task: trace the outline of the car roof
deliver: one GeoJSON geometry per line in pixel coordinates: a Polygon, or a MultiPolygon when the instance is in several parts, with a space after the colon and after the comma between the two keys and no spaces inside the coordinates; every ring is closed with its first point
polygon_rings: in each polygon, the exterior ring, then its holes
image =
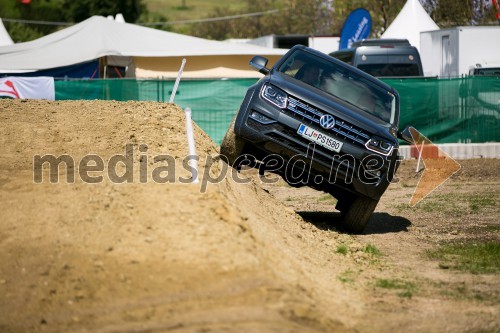
{"type": "Polygon", "coordinates": [[[351,47],[353,48],[361,46],[411,46],[410,42],[406,39],[362,39],[364,40],[357,41],[353,43],[352,43],[351,47]]]}

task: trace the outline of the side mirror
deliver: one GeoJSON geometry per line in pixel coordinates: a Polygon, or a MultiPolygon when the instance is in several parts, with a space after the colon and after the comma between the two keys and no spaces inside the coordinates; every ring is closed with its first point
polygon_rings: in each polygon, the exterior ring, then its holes
{"type": "Polygon", "coordinates": [[[250,66],[257,70],[259,72],[265,75],[269,74],[269,70],[266,66],[268,62],[268,59],[264,57],[260,56],[254,56],[250,61],[250,66]]]}
{"type": "Polygon", "coordinates": [[[412,133],[418,134],[416,133],[418,133],[413,127],[409,126],[406,127],[406,128],[401,131],[398,131],[397,133],[397,137],[402,140],[410,144],[412,144],[417,141],[418,141],[418,138],[414,138],[416,139],[415,141],[412,135],[412,133]]]}

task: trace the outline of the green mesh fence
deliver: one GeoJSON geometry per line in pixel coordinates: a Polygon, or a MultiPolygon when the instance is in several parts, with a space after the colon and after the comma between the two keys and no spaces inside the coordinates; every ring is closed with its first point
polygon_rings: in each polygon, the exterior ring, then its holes
{"type": "MultiPolygon", "coordinates": [[[[454,79],[417,78],[411,79],[384,79],[383,81],[395,88],[401,96],[401,117],[400,128],[410,124],[436,143],[463,143],[500,142],[500,77],[466,77],[454,79]]],[[[191,107],[194,121],[217,143],[220,143],[232,118],[239,107],[248,87],[257,81],[255,79],[222,79],[218,80],[181,80],[174,102],[183,108],[191,107]]],[[[174,81],[163,80],[108,79],[110,80],[72,80],[55,82],[57,100],[91,100],[95,99],[124,101],[133,100],[168,102],[174,85],[174,81]]]]}
{"type": "Polygon", "coordinates": [[[475,76],[451,79],[383,79],[383,81],[395,88],[401,96],[401,105],[400,128],[410,124],[425,135],[432,141],[436,143],[471,143],[500,142],[500,77],[487,77],[475,76]]]}
{"type": "MultiPolygon", "coordinates": [[[[248,87],[257,81],[256,79],[222,79],[218,80],[181,80],[177,90],[174,102],[182,108],[191,107],[193,119],[216,143],[220,144],[229,124],[239,107],[248,87]]],[[[84,80],[56,81],[56,100],[95,99],[124,101],[131,100],[169,102],[175,81],[171,80],[142,80],[120,79],[110,79],[108,80],[84,80]]]]}

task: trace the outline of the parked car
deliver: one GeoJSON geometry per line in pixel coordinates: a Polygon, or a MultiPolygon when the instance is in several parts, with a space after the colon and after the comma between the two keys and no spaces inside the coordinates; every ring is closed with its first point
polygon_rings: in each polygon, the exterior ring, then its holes
{"type": "Polygon", "coordinates": [[[423,68],[418,50],[405,39],[368,39],[353,43],[351,48],[330,53],[331,56],[343,61],[366,72],[375,77],[408,77],[423,76],[423,68]]]}
{"type": "MultiPolygon", "coordinates": [[[[397,135],[400,103],[397,91],[379,80],[356,68],[318,51],[298,44],[292,48],[271,68],[267,68],[267,59],[256,55],[249,64],[265,76],[249,88],[238,111],[221,144],[220,151],[222,157],[232,166],[238,170],[243,164],[258,168],[262,175],[266,171],[280,175],[293,187],[308,186],[332,194],[337,200],[336,208],[341,212],[342,223],[347,230],[354,232],[363,231],[379,200],[391,181],[398,165],[398,144],[397,135]]],[[[407,131],[398,134],[400,138],[411,141],[407,131]]]]}
{"type": "Polygon", "coordinates": [[[471,67],[469,70],[469,75],[474,76],[500,76],[500,64],[475,64],[477,65],[471,67]]]}
{"type": "Polygon", "coordinates": [[[466,78],[466,84],[461,86],[461,96],[468,98],[468,105],[470,110],[472,110],[472,116],[481,117],[481,121],[486,122],[497,123],[500,118],[500,64],[493,64],[477,64],[471,67],[469,71],[470,77],[466,78]]]}

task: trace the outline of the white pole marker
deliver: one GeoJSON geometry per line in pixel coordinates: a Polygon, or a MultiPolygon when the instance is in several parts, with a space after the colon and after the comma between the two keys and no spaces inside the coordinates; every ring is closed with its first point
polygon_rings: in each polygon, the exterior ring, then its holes
{"type": "Polygon", "coordinates": [[[173,104],[174,100],[178,87],[183,71],[186,61],[186,60],[187,59],[183,58],[180,69],[173,88],[169,102],[173,104]]]}
{"type": "Polygon", "coordinates": [[[198,183],[198,164],[196,158],[195,160],[196,155],[195,142],[194,137],[194,133],[192,124],[191,109],[187,106],[185,110],[186,122],[186,126],[187,136],[189,155],[190,155],[188,163],[193,169],[193,183],[198,183]]]}

